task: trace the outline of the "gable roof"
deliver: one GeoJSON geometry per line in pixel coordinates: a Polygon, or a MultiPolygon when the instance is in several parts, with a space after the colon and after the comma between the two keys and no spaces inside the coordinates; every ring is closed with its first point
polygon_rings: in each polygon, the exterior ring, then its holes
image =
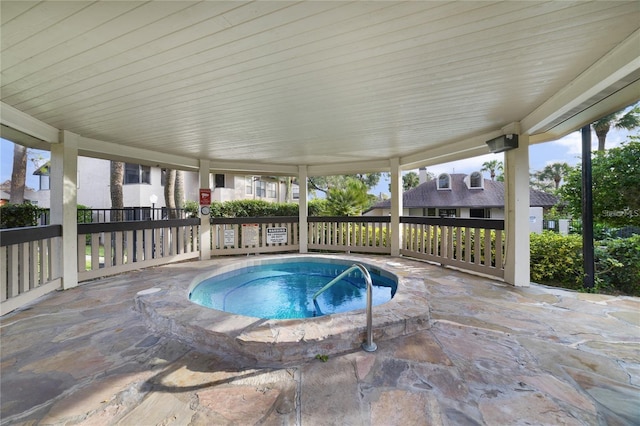
{"type": "MultiPolygon", "coordinates": [[[[477,188],[469,189],[464,181],[466,174],[450,174],[451,180],[451,190],[437,190],[437,179],[433,179],[403,193],[403,208],[481,208],[504,207],[504,183],[487,179],[484,179],[484,189],[477,188]]],[[[530,189],[530,207],[551,207],[559,201],[556,196],[540,191],[530,189]]],[[[374,205],[371,209],[380,208],[390,208],[390,200],[385,200],[374,205]]]]}

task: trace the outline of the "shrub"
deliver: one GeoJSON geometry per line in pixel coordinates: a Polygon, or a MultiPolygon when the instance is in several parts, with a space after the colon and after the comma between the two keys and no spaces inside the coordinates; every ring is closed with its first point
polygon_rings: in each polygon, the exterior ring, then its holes
{"type": "Polygon", "coordinates": [[[308,204],[308,216],[321,216],[326,215],[327,209],[327,205],[328,203],[326,199],[315,198],[309,201],[308,204]]]}
{"type": "Polygon", "coordinates": [[[598,290],[606,292],[619,293],[635,296],[640,296],[640,235],[634,235],[628,238],[619,238],[603,241],[597,247],[595,252],[596,268],[596,279],[598,290]]]}
{"type": "MultiPolygon", "coordinates": [[[[531,280],[543,284],[578,290],[583,290],[583,278],[584,274],[582,250],[582,237],[578,235],[562,235],[546,231],[541,234],[532,234],[530,239],[531,267],[531,280]]],[[[640,296],[640,235],[634,235],[629,238],[615,238],[596,241],[595,246],[595,291],[600,292],[640,296]]]]}
{"type": "Polygon", "coordinates": [[[23,204],[7,204],[0,206],[0,229],[10,228],[36,226],[38,225],[38,219],[44,210],[30,203],[25,203],[23,204]]]}
{"type": "Polygon", "coordinates": [[[561,235],[547,230],[540,234],[532,233],[530,237],[530,259],[531,281],[572,289],[581,289],[583,282],[582,245],[582,238],[578,235],[561,235]]]}
{"type": "MultiPolygon", "coordinates": [[[[225,217],[229,218],[238,217],[260,217],[283,216],[298,216],[299,212],[299,205],[296,203],[273,203],[262,200],[233,200],[235,201],[219,202],[215,201],[211,203],[211,217],[216,217],[220,218],[225,217]]],[[[322,199],[315,199],[308,202],[308,216],[320,216],[324,214],[326,204],[326,200],[322,199]]]]}
{"type": "Polygon", "coordinates": [[[198,217],[199,213],[199,204],[195,201],[186,201],[184,204],[183,208],[188,218],[194,218],[198,217]]]}

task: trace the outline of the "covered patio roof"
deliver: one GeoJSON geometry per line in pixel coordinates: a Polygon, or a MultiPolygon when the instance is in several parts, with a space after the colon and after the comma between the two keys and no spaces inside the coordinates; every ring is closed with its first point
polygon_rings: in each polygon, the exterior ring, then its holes
{"type": "Polygon", "coordinates": [[[197,171],[200,159],[208,160],[212,170],[297,175],[299,165],[308,166],[309,175],[389,170],[389,159],[398,159],[401,169],[414,168],[488,153],[485,141],[506,132],[530,134],[530,144],[555,139],[640,99],[640,5],[637,1],[579,2],[202,2],[177,1],[159,2],[55,2],[1,1],[1,116],[3,136],[35,147],[58,142],[59,129],[80,135],[78,154],[197,171]]]}

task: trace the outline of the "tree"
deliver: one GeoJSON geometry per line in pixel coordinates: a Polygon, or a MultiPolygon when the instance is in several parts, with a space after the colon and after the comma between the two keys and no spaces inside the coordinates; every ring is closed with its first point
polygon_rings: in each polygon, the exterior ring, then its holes
{"type": "Polygon", "coordinates": [[[367,192],[368,189],[365,183],[357,179],[352,178],[345,183],[344,187],[339,188],[335,187],[330,189],[327,194],[327,214],[334,216],[358,216],[370,205],[371,200],[367,192]]]}
{"type": "Polygon", "coordinates": [[[592,123],[592,126],[598,139],[598,151],[604,151],[605,149],[606,136],[611,128],[623,129],[630,130],[640,126],[640,107],[637,103],[635,106],[625,113],[622,111],[610,114],[592,123]]]}
{"type": "MultiPolygon", "coordinates": [[[[592,154],[593,206],[594,219],[602,223],[612,225],[631,225],[640,226],[640,137],[631,137],[629,141],[618,147],[603,151],[598,151],[592,154]]],[[[559,192],[568,209],[574,216],[579,217],[582,209],[581,184],[581,166],[579,165],[570,170],[566,177],[565,184],[560,188],[559,192]]]]}
{"type": "Polygon", "coordinates": [[[481,170],[482,171],[488,171],[490,172],[490,176],[492,181],[495,180],[496,174],[496,170],[501,171],[503,171],[503,165],[502,161],[496,160],[491,160],[483,163],[481,170]]]}
{"type": "Polygon", "coordinates": [[[175,205],[177,209],[182,209],[184,205],[184,181],[183,172],[177,169],[175,176],[174,195],[175,205]]]}
{"type": "Polygon", "coordinates": [[[403,190],[406,191],[413,188],[418,186],[419,184],[419,175],[416,173],[411,171],[407,173],[402,176],[403,184],[403,190]]]}
{"type": "Polygon", "coordinates": [[[175,218],[176,209],[175,194],[176,174],[176,170],[172,169],[167,169],[166,174],[164,192],[165,204],[169,211],[169,218],[175,218]]]}
{"type": "Polygon", "coordinates": [[[553,191],[554,183],[541,177],[541,171],[537,171],[530,174],[529,185],[533,189],[545,192],[552,193],[553,191]]]}
{"type": "MultiPolygon", "coordinates": [[[[111,209],[123,209],[124,207],[123,191],[124,175],[124,170],[125,166],[123,162],[111,161],[110,168],[111,168],[110,183],[111,209]]],[[[122,220],[122,211],[119,210],[112,215],[112,220],[118,221],[122,220]]]]}
{"type": "Polygon", "coordinates": [[[310,193],[315,193],[315,191],[319,191],[328,195],[329,190],[333,188],[345,188],[350,181],[355,179],[363,183],[368,190],[377,185],[380,179],[381,173],[372,173],[370,174],[336,175],[334,176],[314,176],[308,178],[308,189],[310,193]]]}
{"type": "Polygon", "coordinates": [[[26,183],[27,148],[14,142],[13,166],[11,180],[11,186],[10,203],[15,204],[22,204],[24,201],[24,195],[26,183]]]}
{"type": "Polygon", "coordinates": [[[555,190],[558,190],[560,183],[564,178],[570,170],[570,166],[566,163],[553,163],[548,165],[541,171],[537,173],[538,179],[542,181],[553,181],[555,186],[555,190]]]}

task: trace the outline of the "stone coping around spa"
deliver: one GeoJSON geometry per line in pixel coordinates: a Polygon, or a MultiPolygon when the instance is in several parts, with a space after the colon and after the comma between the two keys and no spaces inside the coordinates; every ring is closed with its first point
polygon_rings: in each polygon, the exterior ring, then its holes
{"type": "Polygon", "coordinates": [[[356,262],[395,275],[398,281],[397,293],[390,301],[373,307],[373,342],[382,341],[430,328],[431,324],[426,290],[423,276],[411,276],[411,271],[400,260],[362,255],[297,255],[258,256],[241,259],[237,257],[196,262],[199,267],[184,274],[173,274],[172,279],[137,294],[135,298],[135,308],[143,314],[148,325],[157,332],[174,337],[199,349],[232,360],[241,365],[274,366],[285,366],[312,359],[319,355],[332,355],[358,350],[366,337],[366,313],[364,309],[312,318],[279,320],[256,318],[233,314],[197,305],[188,299],[189,291],[204,279],[239,268],[278,262],[306,261],[317,262],[327,261],[356,262]]]}

